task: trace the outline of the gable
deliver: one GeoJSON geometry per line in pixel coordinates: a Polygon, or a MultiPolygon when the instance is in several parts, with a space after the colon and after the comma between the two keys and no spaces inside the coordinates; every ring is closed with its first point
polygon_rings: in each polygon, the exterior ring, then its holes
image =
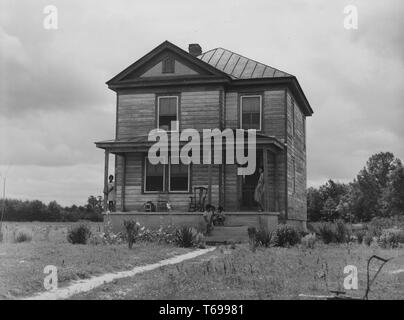
{"type": "Polygon", "coordinates": [[[194,56],[167,41],[166,41],[128,67],[106,83],[110,89],[117,89],[127,87],[163,85],[168,85],[173,84],[177,81],[181,81],[188,80],[198,82],[210,81],[219,82],[227,82],[231,79],[227,74],[215,68],[194,56]],[[164,63],[167,58],[171,59],[173,64],[169,69],[169,73],[164,67],[164,63]]]}

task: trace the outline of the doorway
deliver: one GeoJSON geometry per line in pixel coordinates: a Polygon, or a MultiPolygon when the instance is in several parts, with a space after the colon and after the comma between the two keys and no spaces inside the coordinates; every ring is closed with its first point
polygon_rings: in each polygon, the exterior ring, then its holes
{"type": "Polygon", "coordinates": [[[256,166],[255,171],[252,175],[244,176],[240,176],[241,182],[241,197],[240,210],[245,211],[258,211],[258,206],[254,198],[254,194],[257,184],[259,176],[258,168],[263,167],[263,155],[262,150],[256,149],[256,166]]]}

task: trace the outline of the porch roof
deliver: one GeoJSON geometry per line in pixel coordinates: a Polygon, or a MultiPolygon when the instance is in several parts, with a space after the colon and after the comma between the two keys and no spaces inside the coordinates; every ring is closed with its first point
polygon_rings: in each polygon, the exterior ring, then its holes
{"type": "MultiPolygon", "coordinates": [[[[141,152],[148,151],[149,148],[157,142],[153,141],[148,141],[148,135],[140,135],[138,136],[116,140],[107,140],[103,141],[95,142],[97,148],[99,148],[110,151],[112,153],[116,153],[141,152]]],[[[270,136],[259,133],[256,133],[256,144],[258,149],[264,146],[269,148],[271,151],[275,152],[283,150],[285,146],[285,144],[274,136],[270,136]]],[[[179,148],[190,142],[187,141],[179,141],[179,148]]],[[[171,145],[170,137],[168,138],[169,146],[171,145]]],[[[201,146],[203,141],[201,137],[201,146]]]]}

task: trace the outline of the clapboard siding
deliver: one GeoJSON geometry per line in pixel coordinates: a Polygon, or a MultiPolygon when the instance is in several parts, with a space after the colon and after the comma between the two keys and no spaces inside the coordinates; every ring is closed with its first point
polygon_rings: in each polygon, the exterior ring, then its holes
{"type": "MultiPolygon", "coordinates": [[[[155,203],[159,200],[163,200],[170,201],[174,210],[188,210],[189,200],[191,193],[143,193],[142,190],[144,170],[143,166],[145,154],[141,153],[127,153],[126,158],[125,197],[125,211],[133,210],[138,211],[142,211],[145,202],[150,201],[155,203]]],[[[191,187],[202,186],[208,187],[209,184],[208,165],[192,165],[191,172],[191,187]]],[[[121,208],[122,203],[123,167],[123,158],[118,156],[116,177],[117,191],[117,197],[116,202],[117,208],[121,208]]],[[[218,206],[219,196],[219,165],[212,165],[211,171],[212,191],[212,204],[218,206]]]]}
{"type": "Polygon", "coordinates": [[[220,127],[220,90],[214,91],[207,91],[185,92],[181,94],[181,117],[180,123],[181,129],[194,128],[192,129],[200,130],[210,128],[212,129],[220,127]]]}
{"type": "Polygon", "coordinates": [[[285,101],[285,90],[278,90],[274,91],[265,91],[263,101],[263,133],[270,136],[274,136],[283,142],[285,139],[285,110],[286,106],[285,101]]]}
{"type": "Polygon", "coordinates": [[[304,115],[290,92],[288,91],[286,96],[287,102],[287,143],[288,147],[287,152],[287,183],[288,211],[288,219],[293,219],[307,221],[307,207],[306,184],[306,159],[305,136],[305,127],[304,115]],[[295,189],[294,186],[294,178],[295,180],[295,189]]]}
{"type": "Polygon", "coordinates": [[[147,135],[155,126],[155,94],[118,94],[117,119],[117,139],[122,139],[142,135],[147,135]]]}

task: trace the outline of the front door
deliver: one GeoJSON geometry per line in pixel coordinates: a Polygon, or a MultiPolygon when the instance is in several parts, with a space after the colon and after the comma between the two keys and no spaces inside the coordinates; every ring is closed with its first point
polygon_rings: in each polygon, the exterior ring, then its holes
{"type": "Polygon", "coordinates": [[[258,209],[258,206],[254,199],[254,195],[255,189],[257,185],[259,174],[258,170],[262,165],[262,150],[257,150],[256,157],[256,169],[254,174],[246,176],[241,176],[241,200],[240,209],[246,211],[250,210],[255,211],[258,209]]]}

